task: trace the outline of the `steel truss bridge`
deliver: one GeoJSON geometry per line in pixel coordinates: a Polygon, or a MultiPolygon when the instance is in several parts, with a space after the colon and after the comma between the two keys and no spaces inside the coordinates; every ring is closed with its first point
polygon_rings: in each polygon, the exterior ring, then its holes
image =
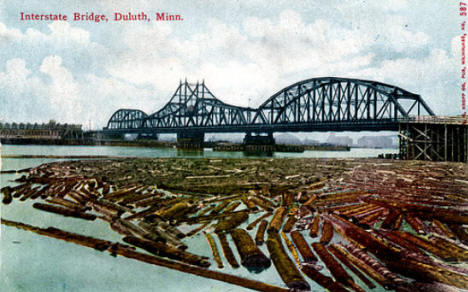
{"type": "Polygon", "coordinates": [[[207,133],[234,132],[255,133],[328,131],[365,131],[398,130],[399,120],[422,115],[435,115],[420,96],[395,86],[375,81],[332,77],[322,77],[309,79],[295,83],[277,92],[257,108],[243,107],[227,104],[218,99],[206,86],[204,82],[192,84],[182,81],[168,103],[158,111],[148,115],[143,111],[135,109],[119,109],[112,116],[101,133],[108,134],[139,133],[144,134],[175,133],[182,135],[189,133],[207,133]]]}

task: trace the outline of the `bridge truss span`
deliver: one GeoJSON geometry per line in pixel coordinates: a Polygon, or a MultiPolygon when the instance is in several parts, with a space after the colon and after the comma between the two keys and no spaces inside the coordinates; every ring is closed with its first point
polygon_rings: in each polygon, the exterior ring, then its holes
{"type": "Polygon", "coordinates": [[[374,81],[331,77],[315,78],[299,82],[283,89],[272,96],[259,107],[253,120],[255,124],[321,123],[377,121],[382,120],[394,120],[412,115],[419,115],[423,113],[427,115],[434,115],[432,111],[420,96],[394,86],[374,81]]]}
{"type": "Polygon", "coordinates": [[[121,109],[113,114],[103,132],[180,133],[185,131],[208,132],[264,132],[287,131],[325,131],[398,130],[398,119],[422,115],[435,115],[420,96],[395,86],[375,81],[333,77],[322,77],[309,79],[295,83],[279,91],[268,99],[258,108],[241,107],[225,103],[215,97],[204,83],[195,83],[181,82],[169,101],[165,106],[150,116],[139,110],[121,109]]]}

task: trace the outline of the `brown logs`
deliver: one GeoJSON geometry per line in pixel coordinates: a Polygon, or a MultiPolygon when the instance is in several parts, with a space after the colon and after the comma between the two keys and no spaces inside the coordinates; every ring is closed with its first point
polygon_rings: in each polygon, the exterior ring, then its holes
{"type": "Polygon", "coordinates": [[[255,270],[260,269],[265,269],[271,265],[270,261],[257,246],[250,236],[245,230],[241,229],[234,229],[231,234],[241,259],[241,264],[246,268],[255,270]]]}
{"type": "Polygon", "coordinates": [[[287,254],[281,242],[280,235],[276,232],[268,232],[268,238],[266,242],[269,253],[278,273],[284,282],[289,288],[293,289],[306,290],[310,290],[310,287],[294,264],[290,259],[287,254]]]}
{"type": "Polygon", "coordinates": [[[306,241],[302,235],[299,231],[292,231],[291,234],[292,239],[295,245],[299,251],[304,261],[308,263],[315,262],[317,261],[317,259],[310,248],[306,241]]]}

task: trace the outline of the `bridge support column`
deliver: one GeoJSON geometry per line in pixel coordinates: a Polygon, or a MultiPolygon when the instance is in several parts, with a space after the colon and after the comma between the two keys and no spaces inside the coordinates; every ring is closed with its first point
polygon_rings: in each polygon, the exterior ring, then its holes
{"type": "Polygon", "coordinates": [[[441,122],[437,123],[432,122],[409,122],[400,124],[399,132],[400,146],[400,158],[408,160],[452,161],[455,162],[468,162],[468,125],[460,124],[446,122],[446,123],[441,122]]]}
{"type": "Polygon", "coordinates": [[[185,132],[181,132],[177,133],[177,147],[183,149],[201,149],[203,148],[205,132],[195,132],[187,131],[185,132]]]}

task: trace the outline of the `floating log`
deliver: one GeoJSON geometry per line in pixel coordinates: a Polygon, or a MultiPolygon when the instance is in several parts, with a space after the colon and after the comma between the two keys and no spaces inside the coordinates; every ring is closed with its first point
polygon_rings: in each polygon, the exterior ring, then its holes
{"type": "MultiPolygon", "coordinates": [[[[367,264],[374,268],[374,270],[382,275],[390,281],[392,287],[398,287],[401,285],[405,284],[405,281],[397,275],[389,270],[386,266],[381,263],[368,255],[365,251],[350,244],[349,243],[346,247],[348,251],[362,260],[367,264]]],[[[380,258],[386,263],[393,262],[397,262],[403,257],[399,257],[391,258],[392,259],[386,258],[380,258]]],[[[379,254],[375,254],[373,255],[380,256],[379,254]]]]}
{"type": "Polygon", "coordinates": [[[167,209],[156,212],[156,216],[157,215],[166,220],[169,219],[176,219],[183,216],[188,213],[191,212],[193,206],[187,201],[183,201],[172,205],[168,208],[167,209]]]}
{"type": "Polygon", "coordinates": [[[332,253],[336,258],[350,270],[360,279],[365,283],[368,288],[372,289],[376,287],[374,283],[367,278],[362,272],[357,269],[355,265],[351,263],[343,252],[343,250],[339,248],[336,244],[332,244],[328,246],[328,251],[332,253]]]}
{"type": "Polygon", "coordinates": [[[391,210],[382,223],[380,228],[383,229],[391,230],[394,228],[395,224],[395,222],[400,214],[400,213],[394,210],[391,210]]]}
{"type": "Polygon", "coordinates": [[[24,201],[28,199],[38,192],[40,190],[41,186],[37,186],[32,188],[31,189],[24,193],[23,194],[21,198],[20,197],[20,201],[24,201]]]}
{"type": "Polygon", "coordinates": [[[212,210],[217,206],[213,204],[214,205],[210,205],[204,209],[203,209],[196,215],[198,216],[202,216],[206,214],[212,210]]]}
{"type": "Polygon", "coordinates": [[[429,241],[435,246],[442,248],[452,255],[459,261],[465,262],[468,261],[468,250],[454,243],[450,242],[450,241],[440,237],[432,236],[434,237],[429,238],[429,241]]]}
{"type": "Polygon", "coordinates": [[[291,231],[295,224],[297,220],[297,218],[293,215],[291,216],[289,216],[284,225],[282,231],[286,233],[292,232],[291,231]]]}
{"type": "Polygon", "coordinates": [[[210,214],[212,215],[220,213],[230,202],[229,200],[225,200],[227,201],[223,201],[218,205],[214,208],[210,214]]]}
{"type": "MultiPolygon", "coordinates": [[[[73,190],[67,193],[68,198],[69,197],[74,201],[79,204],[81,205],[85,205],[87,201],[87,200],[84,196],[77,192],[73,190]]],[[[66,196],[62,196],[63,199],[66,196]]],[[[41,196],[44,200],[45,198],[41,196]]]]}
{"type": "Polygon", "coordinates": [[[255,239],[256,244],[260,246],[261,245],[263,245],[264,241],[264,237],[266,229],[268,223],[266,220],[262,220],[262,221],[259,226],[257,230],[256,236],[255,239]]]}
{"type": "Polygon", "coordinates": [[[273,292],[288,292],[289,290],[261,282],[240,277],[208,269],[186,264],[174,262],[172,261],[133,251],[127,249],[123,249],[118,245],[109,252],[144,262],[192,274],[229,283],[258,291],[273,292]]]}
{"type": "Polygon", "coordinates": [[[314,217],[312,224],[310,228],[309,235],[310,237],[314,238],[318,236],[319,228],[319,216],[317,213],[314,217]]]}
{"type": "Polygon", "coordinates": [[[403,239],[398,235],[392,232],[386,231],[374,231],[376,232],[381,236],[382,236],[388,241],[395,243],[400,246],[400,247],[408,250],[409,251],[419,254],[424,254],[424,252],[416,246],[403,239]]]}
{"type": "Polygon", "coordinates": [[[322,286],[323,288],[327,289],[332,292],[348,292],[348,290],[346,289],[340,284],[334,281],[333,279],[322,274],[313,267],[308,265],[302,265],[301,270],[303,273],[315,282],[322,286]]]}
{"type": "Polygon", "coordinates": [[[8,186],[4,187],[0,190],[2,194],[3,197],[2,202],[4,204],[10,204],[12,201],[12,197],[11,192],[12,194],[12,188],[8,186]]]}
{"type": "MultiPolygon", "coordinates": [[[[153,205],[161,202],[164,201],[164,197],[163,199],[160,194],[155,194],[157,195],[153,195],[145,199],[140,200],[134,203],[133,205],[136,207],[140,207],[151,206],[153,205]]],[[[171,201],[170,203],[172,203],[171,201]]]]}
{"type": "Polygon", "coordinates": [[[391,286],[391,282],[373,268],[366,263],[365,262],[354,255],[344,250],[342,246],[335,245],[335,246],[340,252],[342,254],[353,264],[366,274],[371,278],[373,279],[383,287],[387,288],[391,286]]]}
{"type": "Polygon", "coordinates": [[[398,230],[400,229],[404,218],[404,214],[403,213],[399,213],[399,215],[398,215],[396,220],[395,221],[393,228],[393,230],[398,230]]]}
{"type": "Polygon", "coordinates": [[[370,234],[361,228],[350,222],[341,218],[341,217],[334,215],[326,215],[327,218],[336,224],[341,226],[345,236],[350,239],[355,241],[359,244],[366,247],[367,249],[375,255],[381,258],[395,259],[399,257],[399,254],[388,246],[381,240],[370,234]]]}
{"type": "Polygon", "coordinates": [[[104,183],[106,184],[103,184],[102,190],[102,194],[105,195],[109,193],[110,191],[110,184],[104,183]]]}
{"type": "Polygon", "coordinates": [[[272,213],[268,212],[258,218],[254,221],[248,225],[246,229],[248,230],[252,230],[258,223],[267,218],[270,216],[271,216],[272,213]]]}
{"type": "Polygon", "coordinates": [[[443,249],[438,246],[435,245],[429,241],[421,237],[413,235],[409,233],[401,231],[394,231],[393,233],[403,239],[423,249],[428,251],[434,255],[444,260],[449,261],[455,261],[456,257],[449,251],[443,249]]]}
{"type": "Polygon", "coordinates": [[[90,209],[89,207],[86,207],[82,205],[80,205],[68,199],[51,197],[47,199],[46,198],[46,202],[54,204],[61,205],[68,208],[78,210],[76,211],[84,212],[90,209]]]}
{"type": "Polygon", "coordinates": [[[299,257],[295,248],[291,241],[289,239],[284,232],[282,232],[280,233],[283,240],[286,244],[286,246],[293,257],[296,263],[297,267],[299,267],[300,269],[301,263],[299,257]]]}
{"type": "Polygon", "coordinates": [[[468,244],[468,233],[460,226],[456,224],[449,224],[448,226],[450,230],[454,233],[459,240],[465,244],[468,244]]]}
{"type": "Polygon", "coordinates": [[[244,205],[250,210],[258,210],[258,209],[254,202],[250,199],[243,197],[242,196],[241,200],[244,205]]]}
{"type": "Polygon", "coordinates": [[[219,221],[215,226],[216,226],[215,231],[216,232],[228,231],[238,227],[241,224],[246,221],[247,221],[249,216],[247,211],[243,211],[245,212],[231,213],[230,217],[226,217],[219,221]]]}
{"type": "Polygon", "coordinates": [[[235,202],[234,202],[229,205],[225,208],[223,212],[229,213],[230,212],[234,211],[241,203],[237,201],[235,202]]]}
{"type": "Polygon", "coordinates": [[[436,219],[433,219],[432,222],[433,225],[440,230],[442,234],[440,235],[443,235],[449,238],[454,239],[456,238],[456,236],[450,229],[446,227],[443,223],[436,219]]]}
{"type": "Polygon", "coordinates": [[[408,256],[400,258],[396,261],[388,261],[387,264],[391,269],[396,271],[401,274],[415,279],[421,282],[438,282],[449,285],[464,289],[468,286],[468,276],[457,272],[449,270],[438,265],[420,262],[419,260],[408,256]]]}
{"type": "Polygon", "coordinates": [[[250,236],[245,230],[241,229],[234,229],[231,234],[232,237],[241,259],[241,264],[245,267],[249,269],[256,270],[262,270],[269,267],[272,263],[270,261],[256,245],[250,236]]]}
{"type": "Polygon", "coordinates": [[[292,239],[295,245],[299,251],[305,263],[314,263],[318,260],[317,259],[310,248],[308,244],[302,235],[299,231],[292,231],[291,234],[292,239]]]}
{"type": "Polygon", "coordinates": [[[97,201],[99,204],[104,206],[115,210],[120,212],[121,213],[125,213],[125,212],[133,214],[134,212],[135,211],[131,209],[115,203],[102,198],[99,198],[97,201]]]}
{"type": "Polygon", "coordinates": [[[30,183],[26,183],[22,185],[19,185],[13,188],[13,193],[12,191],[13,197],[14,198],[18,198],[23,195],[23,193],[31,189],[32,184],[30,183]]]}
{"type": "Polygon", "coordinates": [[[134,204],[139,201],[149,198],[152,195],[150,195],[146,193],[145,194],[141,194],[130,196],[126,198],[125,199],[120,201],[120,204],[125,205],[134,204]]]}
{"type": "Polygon", "coordinates": [[[268,228],[268,232],[279,232],[279,231],[281,228],[285,214],[287,210],[287,208],[283,206],[277,208],[274,215],[271,220],[268,228]]]}
{"type": "Polygon", "coordinates": [[[144,222],[148,222],[154,225],[158,225],[159,226],[163,229],[168,231],[172,235],[179,239],[185,238],[185,234],[182,232],[176,227],[171,225],[164,221],[159,217],[155,215],[152,215],[150,216],[145,217],[144,222]]]}
{"type": "Polygon", "coordinates": [[[159,207],[151,206],[153,207],[149,207],[139,212],[133,214],[127,217],[124,218],[127,220],[133,220],[146,217],[150,215],[155,213],[158,209],[159,211],[159,207]]]}
{"type": "Polygon", "coordinates": [[[341,208],[343,209],[338,209],[339,213],[344,216],[349,217],[360,212],[364,210],[368,210],[369,208],[373,208],[378,206],[366,203],[361,203],[363,204],[358,204],[350,206],[342,207],[341,208]]]}
{"type": "Polygon", "coordinates": [[[287,207],[288,206],[292,205],[294,198],[294,194],[292,193],[283,193],[282,196],[282,205],[287,207]]]}
{"type": "Polygon", "coordinates": [[[423,227],[420,223],[416,218],[417,217],[412,216],[409,214],[408,213],[405,217],[406,222],[407,222],[416,233],[421,234],[425,234],[424,228],[423,227]]]}
{"type": "Polygon", "coordinates": [[[273,210],[274,206],[272,203],[259,197],[258,195],[254,195],[256,196],[251,196],[249,197],[251,201],[252,201],[258,206],[264,210],[268,212],[270,212],[273,210]]]}
{"type": "Polygon", "coordinates": [[[216,219],[220,219],[232,216],[233,214],[240,213],[246,213],[246,210],[242,210],[240,211],[234,211],[229,213],[213,214],[192,217],[188,218],[184,218],[180,220],[178,220],[179,223],[184,222],[188,223],[189,224],[196,224],[201,223],[210,222],[216,219]]]}
{"type": "Polygon", "coordinates": [[[136,237],[148,238],[154,241],[162,241],[160,237],[161,236],[151,236],[153,232],[150,231],[142,228],[141,226],[138,226],[127,220],[120,218],[116,219],[115,219],[113,223],[116,224],[121,225],[119,226],[127,231],[127,232],[136,237]]]}
{"type": "Polygon", "coordinates": [[[227,240],[226,235],[225,233],[217,233],[219,240],[220,240],[222,249],[225,257],[232,268],[237,268],[240,266],[239,265],[231,249],[227,240]]]}
{"type": "Polygon", "coordinates": [[[146,231],[146,234],[144,234],[144,237],[157,241],[160,240],[157,238],[162,238],[167,244],[179,249],[183,249],[183,250],[187,249],[187,245],[186,245],[176,237],[176,234],[164,229],[161,225],[157,224],[152,224],[144,221],[140,221],[137,225],[146,231]]]}
{"type": "Polygon", "coordinates": [[[268,232],[268,238],[266,242],[269,253],[275,267],[278,273],[282,279],[285,284],[292,289],[305,290],[310,290],[310,286],[290,259],[287,254],[281,242],[281,238],[277,232],[268,232]]]}
{"type": "Polygon", "coordinates": [[[105,199],[110,200],[118,200],[123,197],[131,193],[134,193],[137,188],[139,188],[139,186],[134,186],[132,187],[126,188],[122,190],[118,191],[115,191],[111,193],[109,193],[105,195],[105,199]]]}
{"type": "Polygon", "coordinates": [[[136,246],[146,250],[149,252],[159,256],[166,257],[183,262],[185,263],[202,267],[209,267],[210,263],[204,258],[197,255],[180,250],[172,247],[160,242],[156,242],[131,236],[127,236],[122,239],[128,243],[136,246]]]}
{"type": "Polygon", "coordinates": [[[32,232],[41,235],[63,240],[81,245],[95,249],[101,251],[105,250],[110,247],[112,243],[108,241],[98,239],[91,237],[68,232],[52,227],[45,228],[41,228],[26,224],[18,222],[7,220],[2,218],[1,223],[5,225],[32,232]]]}
{"type": "Polygon", "coordinates": [[[71,209],[48,204],[38,203],[34,203],[33,206],[34,208],[39,209],[44,211],[62,215],[68,217],[72,217],[79,218],[92,221],[96,219],[96,216],[92,214],[89,214],[78,211],[74,209],[71,209]]]}
{"type": "Polygon", "coordinates": [[[209,245],[212,252],[214,258],[217,264],[218,268],[223,268],[224,266],[220,256],[219,251],[217,247],[216,243],[214,239],[210,234],[205,232],[206,233],[204,233],[209,245]]]}
{"type": "Polygon", "coordinates": [[[302,204],[305,206],[313,206],[313,202],[317,199],[317,195],[313,194],[311,194],[308,200],[304,203],[302,204]]]}
{"type": "Polygon", "coordinates": [[[312,246],[314,250],[325,265],[328,269],[336,281],[348,287],[352,287],[355,291],[365,291],[355,284],[353,279],[344,269],[333,257],[322,243],[313,243],[312,246]]]}
{"type": "Polygon", "coordinates": [[[195,235],[204,229],[212,223],[208,222],[206,223],[205,223],[198,227],[188,232],[185,236],[187,237],[191,237],[195,235]]]}
{"type": "Polygon", "coordinates": [[[324,220],[322,227],[322,234],[319,242],[325,245],[329,243],[333,236],[333,226],[331,222],[327,220],[324,220]]]}

